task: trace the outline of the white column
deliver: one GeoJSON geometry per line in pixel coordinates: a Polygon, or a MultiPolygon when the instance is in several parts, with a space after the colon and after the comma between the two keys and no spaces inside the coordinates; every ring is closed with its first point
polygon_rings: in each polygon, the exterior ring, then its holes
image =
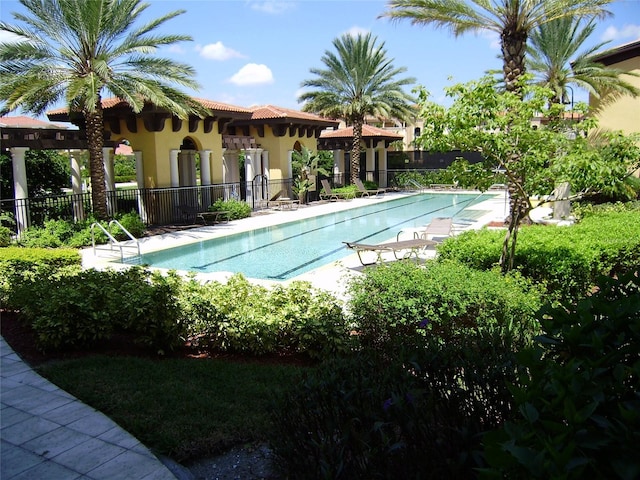
{"type": "Polygon", "coordinates": [[[138,200],[138,209],[140,217],[143,222],[147,223],[148,219],[148,215],[146,209],[142,191],[145,187],[144,180],[144,167],[142,153],[141,151],[134,151],[134,153],[136,164],[136,178],[137,186],[139,191],[138,200]]]}
{"type": "MultiPolygon", "coordinates": [[[[342,149],[333,150],[334,162],[334,174],[338,174],[342,173],[344,178],[345,169],[344,160],[344,153],[342,149]]],[[[334,180],[335,183],[335,177],[334,180]]],[[[347,179],[342,179],[345,180],[347,179]]]]}
{"type": "Polygon", "coordinates": [[[367,171],[366,180],[371,181],[373,180],[373,174],[367,172],[373,172],[375,169],[375,147],[368,147],[366,150],[366,158],[365,167],[367,171]]]}
{"type": "Polygon", "coordinates": [[[169,157],[170,164],[170,175],[171,187],[179,187],[179,177],[178,158],[179,150],[175,149],[170,149],[170,159],[169,157]]]}
{"type": "Polygon", "coordinates": [[[267,181],[270,177],[270,169],[269,156],[269,152],[270,151],[266,150],[262,152],[263,174],[267,179],[267,181]]]}
{"type": "Polygon", "coordinates": [[[201,180],[201,185],[211,185],[211,150],[200,150],[199,153],[200,158],[201,180]]]}
{"type": "Polygon", "coordinates": [[[105,188],[107,192],[106,196],[107,208],[107,212],[109,216],[113,216],[115,212],[112,197],[108,192],[114,191],[115,187],[113,161],[112,155],[113,149],[109,147],[103,147],[102,151],[103,155],[103,162],[105,177],[105,188]]]}
{"type": "Polygon", "coordinates": [[[253,206],[253,200],[254,196],[253,187],[253,180],[255,176],[262,173],[260,164],[261,156],[263,149],[245,149],[245,176],[247,185],[246,194],[246,202],[253,206]]]}
{"type": "Polygon", "coordinates": [[[83,220],[84,218],[83,198],[81,197],[82,191],[82,181],[80,163],[71,150],[68,151],[70,161],[71,177],[72,190],[73,194],[72,201],[72,206],[74,218],[75,221],[83,220]]]}
{"type": "Polygon", "coordinates": [[[107,191],[111,191],[115,190],[114,166],[113,155],[113,148],[107,147],[102,148],[103,157],[103,161],[105,174],[105,187],[107,191]]]}
{"type": "Polygon", "coordinates": [[[25,161],[26,152],[30,149],[27,147],[12,147],[10,150],[12,158],[12,164],[14,184],[15,216],[18,236],[28,227],[30,223],[27,206],[28,193],[27,180],[25,161]]]}
{"type": "Polygon", "coordinates": [[[387,154],[387,150],[383,142],[382,147],[379,151],[380,151],[380,172],[379,187],[384,188],[388,187],[388,167],[387,163],[388,159],[387,154]]]}

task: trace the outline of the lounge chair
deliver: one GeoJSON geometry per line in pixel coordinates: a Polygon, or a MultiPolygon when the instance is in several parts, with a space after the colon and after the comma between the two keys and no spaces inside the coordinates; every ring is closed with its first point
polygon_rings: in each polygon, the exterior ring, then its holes
{"type": "Polygon", "coordinates": [[[437,245],[435,241],[417,238],[417,239],[405,240],[401,241],[376,244],[367,244],[352,242],[342,242],[349,248],[356,251],[360,261],[363,266],[371,265],[383,262],[382,254],[386,252],[393,252],[395,259],[406,259],[414,257],[417,263],[419,259],[419,253],[430,246],[437,245]],[[362,256],[362,252],[372,252],[376,254],[376,260],[372,262],[365,262],[362,256]],[[399,253],[403,253],[401,257],[398,256],[399,253]]]}
{"type": "Polygon", "coordinates": [[[387,190],[383,188],[371,189],[366,189],[361,179],[355,179],[354,182],[357,187],[359,192],[362,197],[369,197],[372,195],[384,195],[387,190]]]}
{"type": "Polygon", "coordinates": [[[324,192],[320,192],[320,199],[323,200],[336,201],[340,199],[345,199],[345,200],[349,199],[349,195],[342,193],[337,193],[333,192],[331,187],[327,179],[322,179],[321,182],[324,192]]]}
{"type": "Polygon", "coordinates": [[[401,229],[397,235],[397,240],[400,241],[401,234],[407,234],[411,233],[414,239],[419,239],[431,240],[437,243],[441,243],[447,237],[451,236],[453,227],[453,219],[450,217],[438,217],[432,219],[428,225],[422,227],[401,229]]]}

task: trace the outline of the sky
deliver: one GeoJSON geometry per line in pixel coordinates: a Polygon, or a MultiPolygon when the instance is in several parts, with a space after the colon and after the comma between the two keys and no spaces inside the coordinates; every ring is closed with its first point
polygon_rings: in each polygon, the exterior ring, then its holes
{"type": "MultiPolygon", "coordinates": [[[[191,65],[197,72],[198,91],[187,91],[194,96],[244,107],[269,104],[292,109],[302,109],[298,99],[303,81],[314,78],[309,69],[325,67],[321,59],[326,51],[335,52],[332,41],[344,34],[371,33],[384,48],[394,67],[407,69],[399,78],[414,77],[417,85],[424,86],[438,103],[448,104],[443,88],[454,84],[480,78],[488,70],[501,69],[498,35],[488,32],[470,33],[456,38],[448,31],[429,26],[412,26],[409,21],[393,21],[379,16],[386,10],[387,0],[148,0],[149,5],[144,18],[150,20],[175,10],[186,11],[162,25],[158,32],[188,34],[194,40],[158,49],[156,54],[191,65]]],[[[607,7],[614,15],[598,21],[595,32],[589,39],[588,47],[608,40],[607,49],[640,39],[640,0],[619,0],[607,7]]],[[[14,24],[12,12],[23,10],[16,1],[0,0],[0,20],[14,24]]],[[[575,90],[575,101],[587,101],[587,93],[575,90]]],[[[0,41],[7,40],[0,31],[0,41]]]]}

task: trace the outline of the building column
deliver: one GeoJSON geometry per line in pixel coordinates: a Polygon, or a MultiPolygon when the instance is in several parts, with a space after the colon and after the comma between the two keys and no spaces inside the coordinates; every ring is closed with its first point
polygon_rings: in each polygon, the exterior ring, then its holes
{"type": "Polygon", "coordinates": [[[141,151],[134,151],[133,155],[135,156],[136,167],[136,180],[138,191],[138,208],[139,214],[141,219],[145,224],[148,223],[148,214],[146,210],[145,203],[143,195],[143,190],[145,189],[144,174],[144,165],[142,153],[141,151]]]}
{"type": "Polygon", "coordinates": [[[170,178],[171,184],[170,186],[175,188],[179,186],[179,171],[178,156],[180,151],[176,149],[170,149],[170,159],[169,157],[170,164],[170,178]]]}
{"type": "Polygon", "coordinates": [[[381,149],[379,150],[380,154],[379,165],[380,163],[380,168],[379,187],[384,188],[388,187],[388,166],[387,162],[388,162],[387,150],[385,147],[384,142],[381,149]]]}
{"type": "Polygon", "coordinates": [[[334,170],[333,168],[334,177],[333,182],[338,184],[343,183],[337,180],[340,179],[345,180],[345,175],[346,169],[345,171],[344,151],[340,149],[333,150],[334,164],[334,170]]]}
{"type": "Polygon", "coordinates": [[[246,202],[253,206],[254,201],[254,197],[260,198],[253,190],[253,181],[255,176],[262,175],[262,167],[260,164],[263,149],[257,148],[255,149],[245,149],[245,176],[247,185],[246,192],[246,202]]]}
{"type": "Polygon", "coordinates": [[[82,196],[82,181],[80,163],[71,150],[68,151],[70,161],[71,177],[72,191],[73,195],[72,200],[72,205],[74,220],[79,221],[85,219],[84,210],[84,202],[82,196]]]}
{"type": "Polygon", "coordinates": [[[10,150],[12,158],[12,164],[14,184],[15,216],[17,231],[18,236],[29,226],[30,222],[28,211],[28,193],[27,178],[25,160],[26,152],[30,149],[27,147],[12,147],[10,150]]]}
{"type": "Polygon", "coordinates": [[[198,152],[200,157],[201,173],[201,185],[211,185],[211,150],[202,150],[198,152]]]}
{"type": "Polygon", "coordinates": [[[112,195],[108,193],[115,191],[114,165],[112,156],[113,148],[109,147],[103,147],[102,152],[105,177],[105,186],[106,192],[107,212],[109,216],[113,216],[115,212],[114,205],[115,194],[112,195]]]}
{"type": "Polygon", "coordinates": [[[372,146],[366,148],[366,158],[365,165],[366,171],[365,180],[370,181],[374,181],[375,161],[375,148],[372,146]]]}

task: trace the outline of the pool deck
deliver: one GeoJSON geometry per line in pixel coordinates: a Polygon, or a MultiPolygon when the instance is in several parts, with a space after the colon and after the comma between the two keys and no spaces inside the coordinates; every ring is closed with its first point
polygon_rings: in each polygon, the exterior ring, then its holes
{"type": "MultiPolygon", "coordinates": [[[[278,210],[273,209],[260,211],[248,218],[210,226],[191,227],[169,233],[140,238],[139,243],[142,254],[159,250],[248,231],[261,228],[350,209],[376,202],[386,202],[408,194],[391,192],[383,196],[332,202],[323,201],[301,206],[294,210],[290,209],[278,210]]],[[[250,279],[253,282],[269,286],[278,283],[286,283],[296,280],[308,281],[315,287],[331,291],[341,297],[344,291],[344,285],[352,275],[358,275],[363,269],[356,252],[342,259],[283,282],[266,280],[250,279]]],[[[494,221],[503,221],[507,214],[507,207],[504,191],[490,191],[493,197],[465,209],[464,212],[476,211],[472,222],[457,223],[454,218],[454,233],[469,229],[478,229],[494,221]]],[[[83,266],[98,268],[127,268],[116,261],[120,256],[120,250],[107,251],[99,250],[94,253],[92,248],[82,250],[83,266]]],[[[217,281],[224,282],[231,276],[232,272],[196,273],[196,278],[205,281],[217,281]]],[[[459,190],[445,192],[441,190],[425,192],[438,194],[447,193],[464,193],[479,194],[479,192],[459,190]]],[[[395,261],[392,253],[383,254],[383,261],[395,261]]],[[[349,233],[345,231],[345,237],[340,241],[350,241],[349,233]]],[[[396,241],[395,233],[388,241],[396,241]]],[[[435,251],[429,251],[427,255],[435,255],[435,251]]]]}

